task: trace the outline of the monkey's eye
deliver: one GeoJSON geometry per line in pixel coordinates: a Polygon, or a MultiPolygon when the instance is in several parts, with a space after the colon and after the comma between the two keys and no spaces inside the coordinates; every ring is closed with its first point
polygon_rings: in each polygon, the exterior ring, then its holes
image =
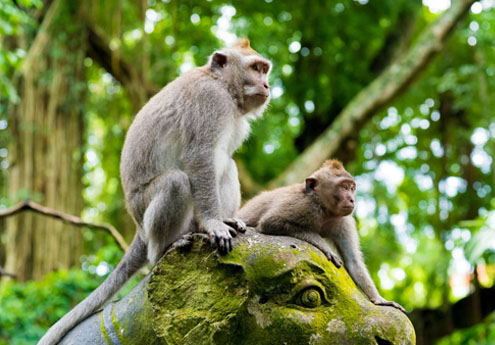
{"type": "Polygon", "coordinates": [[[352,187],[351,185],[351,191],[353,191],[353,193],[356,189],[357,188],[353,185],[352,187]]]}
{"type": "Polygon", "coordinates": [[[342,184],[341,187],[342,189],[348,191],[349,190],[349,186],[346,184],[342,184]]]}
{"type": "Polygon", "coordinates": [[[316,286],[310,286],[299,293],[295,298],[295,304],[299,305],[306,308],[316,308],[320,306],[324,300],[324,295],[320,288],[316,286]]]}
{"type": "Polygon", "coordinates": [[[259,67],[258,64],[254,64],[250,66],[252,67],[251,68],[255,71],[259,71],[259,67]]]}

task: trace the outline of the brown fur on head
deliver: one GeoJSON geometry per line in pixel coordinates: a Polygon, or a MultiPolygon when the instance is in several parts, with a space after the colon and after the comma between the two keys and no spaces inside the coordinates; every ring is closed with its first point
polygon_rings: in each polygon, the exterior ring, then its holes
{"type": "Polygon", "coordinates": [[[238,49],[242,54],[247,56],[250,55],[255,55],[262,56],[257,52],[251,48],[249,39],[245,38],[244,38],[237,40],[231,47],[231,48],[238,49]]]}
{"type": "Polygon", "coordinates": [[[331,160],[327,160],[322,164],[322,168],[324,167],[328,167],[337,170],[345,170],[342,163],[339,160],[335,159],[329,159],[331,160]]]}
{"type": "Polygon", "coordinates": [[[305,180],[305,192],[316,197],[329,214],[336,217],[341,217],[346,216],[352,213],[354,209],[355,202],[356,184],[351,174],[347,172],[340,161],[336,160],[329,160],[323,163],[322,167],[305,180]]]}

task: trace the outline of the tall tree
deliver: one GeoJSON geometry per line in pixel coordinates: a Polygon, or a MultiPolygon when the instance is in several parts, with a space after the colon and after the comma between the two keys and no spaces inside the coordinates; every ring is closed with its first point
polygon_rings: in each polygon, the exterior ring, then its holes
{"type": "MultiPolygon", "coordinates": [[[[27,31],[19,37],[18,45],[28,51],[18,86],[20,102],[11,108],[9,123],[12,135],[9,150],[11,159],[8,179],[9,199],[15,201],[27,197],[40,200],[46,205],[57,209],[76,214],[80,213],[83,205],[82,194],[82,151],[84,122],[82,114],[86,88],[85,81],[84,59],[86,52],[87,33],[83,23],[84,13],[83,2],[54,0],[45,2],[45,9],[39,29],[34,33],[27,31]]],[[[24,213],[10,218],[6,221],[7,237],[6,271],[15,272],[19,280],[36,279],[55,269],[67,268],[79,262],[82,245],[81,233],[57,221],[28,213],[24,213]]]]}

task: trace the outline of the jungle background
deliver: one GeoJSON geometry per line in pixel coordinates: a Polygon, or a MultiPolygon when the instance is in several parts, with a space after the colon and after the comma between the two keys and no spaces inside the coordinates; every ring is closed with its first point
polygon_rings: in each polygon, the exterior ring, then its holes
{"type": "MultiPolygon", "coordinates": [[[[251,137],[234,156],[239,167],[244,199],[262,190],[301,181],[329,157],[340,158],[358,181],[357,220],[365,258],[373,278],[384,297],[404,305],[415,325],[419,344],[495,344],[495,328],[495,8],[495,1],[449,0],[228,1],[122,0],[0,0],[0,275],[0,344],[35,344],[45,330],[100,283],[119,260],[124,252],[104,227],[74,226],[40,214],[13,207],[26,199],[58,211],[81,217],[86,222],[112,224],[130,244],[135,228],[126,211],[119,179],[119,157],[125,134],[137,110],[164,85],[189,68],[206,63],[209,54],[241,37],[249,37],[254,48],[274,62],[271,80],[272,102],[263,119],[254,122],[251,137]]],[[[120,294],[125,294],[142,276],[136,276],[120,294]]]]}

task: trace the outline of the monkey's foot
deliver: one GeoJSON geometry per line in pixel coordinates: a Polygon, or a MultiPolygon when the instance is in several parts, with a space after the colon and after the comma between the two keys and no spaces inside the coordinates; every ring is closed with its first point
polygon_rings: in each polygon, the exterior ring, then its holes
{"type": "MultiPolygon", "coordinates": [[[[246,224],[240,219],[236,218],[226,218],[228,219],[224,219],[223,222],[234,229],[238,232],[245,233],[247,228],[246,224]]],[[[234,236],[238,234],[236,232],[236,234],[234,236]]]]}
{"type": "Polygon", "coordinates": [[[166,254],[174,250],[177,250],[181,252],[188,252],[191,248],[194,242],[193,240],[194,236],[200,235],[203,236],[203,234],[192,233],[189,233],[185,234],[176,241],[170,245],[166,252],[166,254]]]}
{"type": "Polygon", "coordinates": [[[380,298],[376,300],[371,300],[375,305],[386,306],[390,306],[395,308],[399,310],[405,314],[407,314],[407,311],[399,304],[393,301],[389,301],[382,298],[380,298]]]}

